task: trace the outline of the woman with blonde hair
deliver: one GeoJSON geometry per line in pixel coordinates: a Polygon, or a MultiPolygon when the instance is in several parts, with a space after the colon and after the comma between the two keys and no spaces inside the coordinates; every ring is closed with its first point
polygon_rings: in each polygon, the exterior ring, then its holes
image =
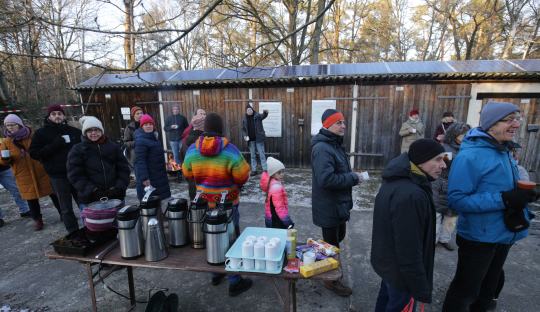
{"type": "Polygon", "coordinates": [[[54,193],[48,177],[41,163],[31,158],[28,152],[28,149],[31,143],[32,130],[24,124],[20,117],[14,114],[10,114],[5,117],[4,122],[5,129],[4,134],[6,138],[3,141],[2,150],[9,150],[9,157],[0,159],[0,164],[11,166],[16,180],[16,183],[22,198],[27,200],[30,210],[31,216],[35,223],[34,227],[37,232],[43,229],[43,221],[39,202],[39,198],[49,196],[61,216],[58,199],[54,193]]]}

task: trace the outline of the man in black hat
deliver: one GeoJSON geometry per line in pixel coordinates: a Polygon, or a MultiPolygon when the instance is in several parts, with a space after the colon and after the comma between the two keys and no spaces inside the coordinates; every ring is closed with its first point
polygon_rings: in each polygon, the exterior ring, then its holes
{"type": "Polygon", "coordinates": [[[413,299],[420,302],[430,303],[432,299],[434,252],[435,244],[435,211],[430,182],[438,178],[446,165],[444,161],[444,148],[433,139],[420,139],[411,144],[408,153],[404,153],[389,162],[382,174],[383,182],[375,201],[373,223],[371,257],[371,263],[375,271],[382,279],[375,311],[401,311],[413,299]]]}
{"type": "Polygon", "coordinates": [[[449,128],[455,121],[453,113],[449,111],[448,111],[443,114],[443,117],[441,121],[441,122],[436,129],[435,133],[433,138],[439,142],[439,143],[443,143],[444,139],[446,132],[449,128]]]}
{"type": "Polygon", "coordinates": [[[251,175],[253,176],[257,174],[256,150],[258,152],[263,172],[267,170],[267,168],[264,145],[265,139],[265,131],[262,122],[268,115],[268,111],[264,109],[263,114],[260,114],[254,110],[250,103],[246,107],[246,113],[242,125],[242,133],[245,141],[247,141],[250,152],[251,166],[251,175]]]}

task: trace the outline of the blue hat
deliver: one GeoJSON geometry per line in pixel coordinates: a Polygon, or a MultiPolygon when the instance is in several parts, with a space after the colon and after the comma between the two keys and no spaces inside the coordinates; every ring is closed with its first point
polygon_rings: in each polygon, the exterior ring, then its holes
{"type": "Polygon", "coordinates": [[[505,102],[499,102],[489,101],[482,109],[480,113],[480,128],[486,131],[490,128],[496,123],[508,115],[520,111],[519,107],[511,103],[505,102]]]}

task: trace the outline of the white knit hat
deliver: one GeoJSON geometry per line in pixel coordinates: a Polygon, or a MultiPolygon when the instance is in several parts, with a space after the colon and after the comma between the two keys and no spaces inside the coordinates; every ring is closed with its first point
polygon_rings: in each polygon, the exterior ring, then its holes
{"type": "Polygon", "coordinates": [[[269,176],[272,176],[279,171],[285,169],[285,167],[283,163],[277,159],[272,157],[268,157],[267,160],[267,171],[269,176]]]}
{"type": "Polygon", "coordinates": [[[82,126],[82,130],[83,136],[87,130],[93,128],[97,128],[101,130],[104,134],[104,129],[102,124],[100,120],[93,116],[82,116],[79,120],[79,121],[82,126]]]}

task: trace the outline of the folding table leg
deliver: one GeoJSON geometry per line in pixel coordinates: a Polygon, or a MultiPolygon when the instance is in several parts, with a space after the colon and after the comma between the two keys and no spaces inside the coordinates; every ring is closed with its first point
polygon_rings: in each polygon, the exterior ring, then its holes
{"type": "Polygon", "coordinates": [[[130,302],[132,307],[136,305],[135,293],[133,277],[133,273],[132,268],[131,266],[127,266],[126,269],[127,269],[128,281],[129,292],[130,302]]]}
{"type": "Polygon", "coordinates": [[[92,312],[97,312],[97,304],[95,290],[93,276],[93,274],[90,261],[89,263],[88,261],[85,265],[87,272],[89,285],[91,298],[92,304],[92,312]]]}
{"type": "Polygon", "coordinates": [[[291,292],[290,296],[291,298],[292,312],[296,312],[297,311],[296,294],[296,280],[292,279],[290,281],[291,285],[290,290],[291,288],[291,292]]]}

